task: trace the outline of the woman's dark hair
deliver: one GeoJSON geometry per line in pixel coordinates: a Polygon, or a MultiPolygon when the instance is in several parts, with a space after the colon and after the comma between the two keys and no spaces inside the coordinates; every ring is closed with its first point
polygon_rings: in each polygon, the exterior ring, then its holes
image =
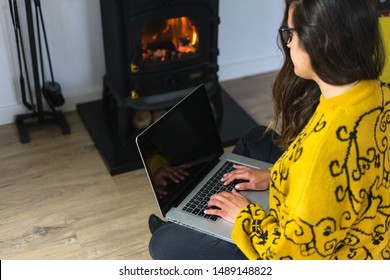
{"type": "MultiPolygon", "coordinates": [[[[320,79],[327,83],[335,85],[343,85],[360,80],[367,80],[378,79],[384,66],[384,50],[378,22],[378,17],[376,7],[371,0],[286,0],[286,8],[282,25],[287,25],[289,7],[293,5],[292,21],[299,39],[299,44],[309,55],[313,69],[320,79]]],[[[291,60],[289,48],[281,41],[285,57],[284,63],[276,78],[273,88],[273,96],[275,107],[275,116],[271,125],[276,127],[281,118],[281,138],[276,143],[285,149],[295,138],[307,123],[313,114],[319,102],[320,92],[318,85],[313,81],[300,78],[294,74],[294,66],[291,60]]]]}

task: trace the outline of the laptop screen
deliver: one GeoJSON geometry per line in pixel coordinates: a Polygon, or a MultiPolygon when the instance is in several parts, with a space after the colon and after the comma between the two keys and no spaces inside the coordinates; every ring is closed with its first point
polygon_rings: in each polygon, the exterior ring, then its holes
{"type": "Polygon", "coordinates": [[[201,85],[166,113],[159,119],[137,136],[136,142],[154,191],[157,200],[163,215],[170,209],[178,197],[191,191],[197,181],[199,176],[205,172],[211,162],[215,161],[223,152],[223,149],[218,131],[205,86],[201,85]]]}

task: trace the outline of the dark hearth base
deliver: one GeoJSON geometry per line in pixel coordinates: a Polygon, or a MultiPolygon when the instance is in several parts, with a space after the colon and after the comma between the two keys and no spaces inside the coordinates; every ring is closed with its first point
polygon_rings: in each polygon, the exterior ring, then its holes
{"type": "MultiPolygon", "coordinates": [[[[115,175],[137,169],[142,168],[143,166],[135,144],[135,138],[139,132],[137,131],[132,132],[126,141],[121,140],[114,128],[113,121],[104,111],[103,101],[99,100],[77,105],[77,110],[83,121],[103,159],[110,174],[115,175]]],[[[220,129],[220,134],[224,147],[230,146],[235,144],[237,140],[249,130],[258,124],[222,89],[223,117],[220,129]]]]}

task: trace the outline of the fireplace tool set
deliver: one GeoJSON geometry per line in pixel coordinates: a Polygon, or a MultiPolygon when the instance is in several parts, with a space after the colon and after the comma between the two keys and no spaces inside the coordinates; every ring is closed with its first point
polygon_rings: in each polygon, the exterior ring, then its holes
{"type": "Polygon", "coordinates": [[[65,101],[61,91],[61,85],[54,80],[54,77],[44,20],[42,13],[41,4],[40,0],[34,0],[35,12],[35,16],[37,33],[35,35],[34,28],[32,6],[32,0],[25,0],[25,6],[31,57],[31,66],[33,73],[35,96],[33,94],[28,68],[25,49],[22,34],[18,4],[17,0],[9,0],[9,4],[12,22],[14,30],[18,61],[19,73],[19,83],[23,105],[31,112],[26,114],[16,115],[15,122],[18,130],[21,143],[28,143],[30,140],[28,128],[50,123],[57,123],[61,128],[63,134],[70,134],[70,128],[62,112],[55,108],[63,105],[65,101]],[[43,48],[41,38],[41,28],[43,35],[47,59],[49,66],[51,80],[46,82],[45,75],[43,48]],[[46,101],[50,111],[44,111],[41,93],[46,101]],[[39,62],[38,57],[36,43],[36,38],[38,42],[39,62]]]}

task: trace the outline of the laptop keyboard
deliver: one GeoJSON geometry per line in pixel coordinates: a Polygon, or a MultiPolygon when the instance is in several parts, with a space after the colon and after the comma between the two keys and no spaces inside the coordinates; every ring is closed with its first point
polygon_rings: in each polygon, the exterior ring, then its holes
{"type": "Polygon", "coordinates": [[[182,210],[210,220],[216,221],[220,217],[213,215],[208,215],[204,213],[205,209],[209,208],[207,204],[211,195],[224,191],[231,192],[234,187],[239,181],[235,181],[228,185],[224,186],[222,182],[220,181],[223,175],[233,170],[233,162],[226,161],[221,167],[209,180],[195,195],[183,208],[182,210]]]}

